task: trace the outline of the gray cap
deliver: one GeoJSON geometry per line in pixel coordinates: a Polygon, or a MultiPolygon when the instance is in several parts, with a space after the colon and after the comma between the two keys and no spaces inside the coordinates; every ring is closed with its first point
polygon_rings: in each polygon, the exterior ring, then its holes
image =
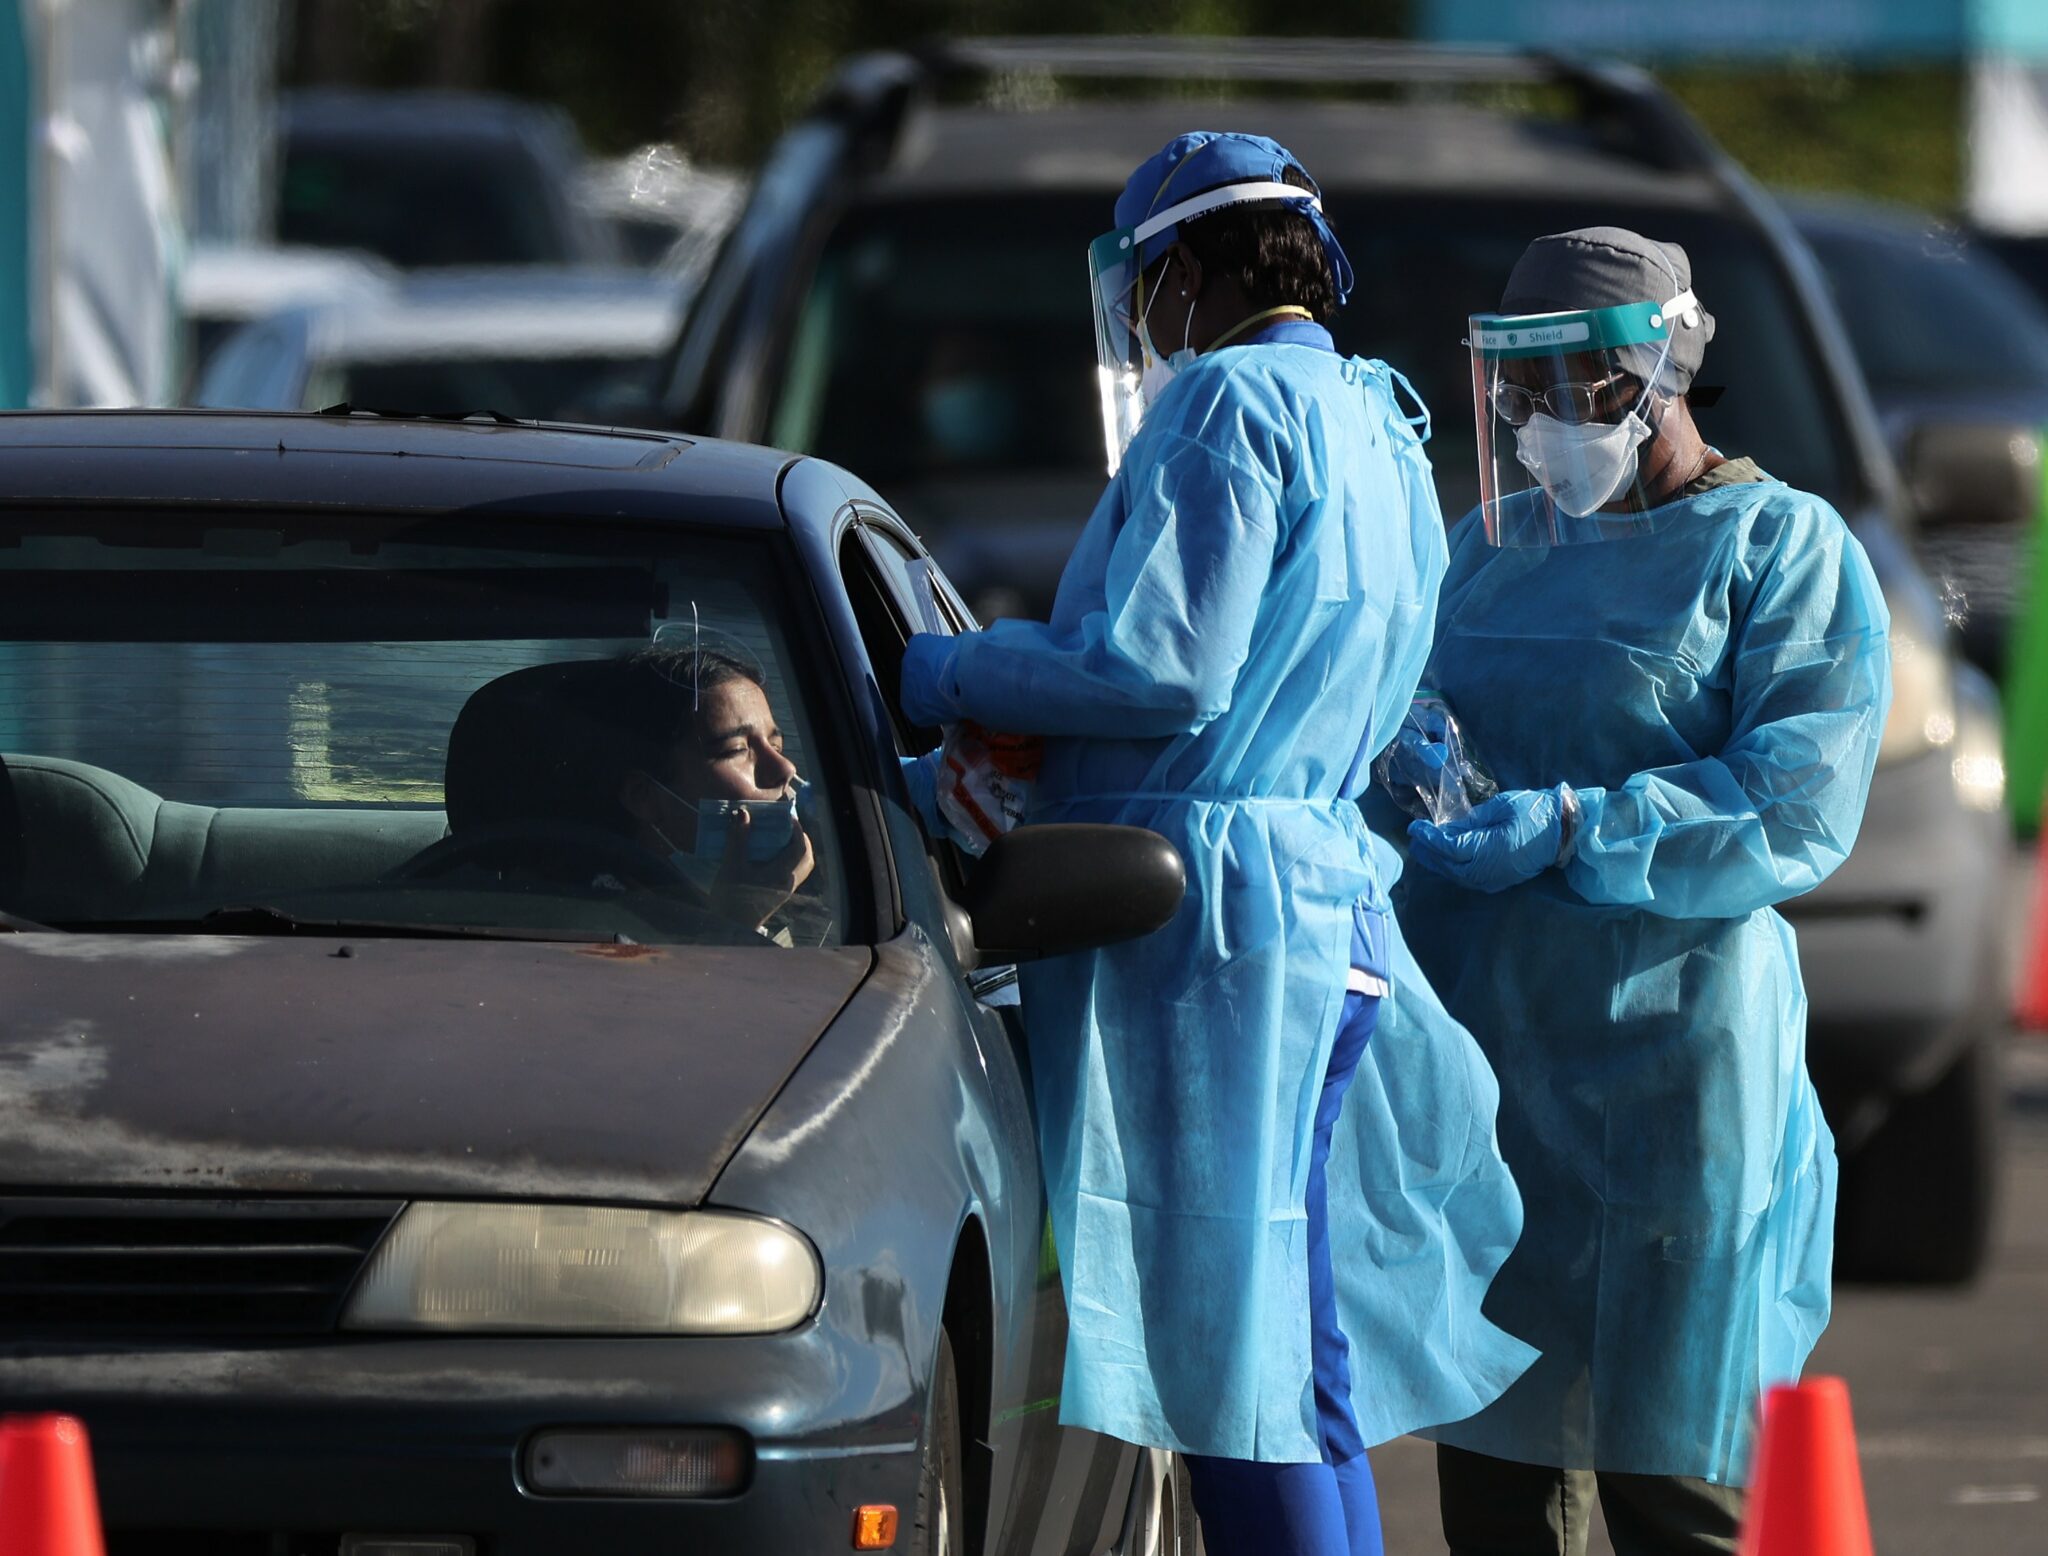
{"type": "MultiPolygon", "coordinates": [[[[1585,310],[1643,302],[1663,303],[1693,287],[1689,259],[1679,244],[1655,241],[1619,227],[1591,227],[1538,238],[1528,246],[1510,274],[1501,302],[1502,313],[1523,314],[1585,310]]],[[[1700,307],[1693,324],[1675,318],[1667,369],[1675,376],[1678,393],[1689,388],[1715,330],[1713,317],[1700,307]]]]}

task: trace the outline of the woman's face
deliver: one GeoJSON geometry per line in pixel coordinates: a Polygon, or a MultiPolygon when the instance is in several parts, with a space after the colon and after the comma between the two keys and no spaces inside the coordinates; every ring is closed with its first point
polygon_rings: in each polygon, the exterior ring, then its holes
{"type": "Polygon", "coordinates": [[[687,799],[717,798],[748,801],[774,800],[785,796],[797,769],[783,754],[783,737],[761,686],[737,676],[703,691],[696,714],[694,738],[677,741],[671,752],[670,786],[687,799]]]}

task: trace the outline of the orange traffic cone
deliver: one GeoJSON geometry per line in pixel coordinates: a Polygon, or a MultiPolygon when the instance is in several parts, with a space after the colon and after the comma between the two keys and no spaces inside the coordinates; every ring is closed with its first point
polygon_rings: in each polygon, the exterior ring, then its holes
{"type": "Polygon", "coordinates": [[[1737,1556],[1874,1556],[1846,1385],[1839,1377],[1817,1377],[1797,1385],[1772,1388],[1766,1399],[1755,1473],[1742,1526],[1737,1556]]]}
{"type": "Polygon", "coordinates": [[[2037,858],[2034,900],[2030,923],[2026,930],[2024,978],[2016,1011],[2016,1019],[2022,1029],[2048,1032],[2048,824],[2044,824],[2037,858]]]}
{"type": "Polygon", "coordinates": [[[0,1416],[0,1551],[9,1556],[105,1556],[86,1431],[81,1421],[65,1415],[0,1416]]]}

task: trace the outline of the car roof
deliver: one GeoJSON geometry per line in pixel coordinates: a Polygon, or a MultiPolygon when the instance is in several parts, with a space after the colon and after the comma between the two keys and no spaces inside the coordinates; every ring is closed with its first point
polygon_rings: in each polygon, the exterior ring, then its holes
{"type": "Polygon", "coordinates": [[[786,527],[777,489],[791,455],[743,444],[644,431],[523,423],[432,421],[292,412],[258,413],[152,409],[0,412],[0,451],[9,471],[7,505],[67,504],[160,506],[184,504],[427,513],[494,511],[522,516],[670,522],[763,529],[786,527]]]}
{"type": "Polygon", "coordinates": [[[482,269],[440,270],[410,276],[393,291],[357,295],[309,308],[316,353],[323,361],[382,362],[427,358],[653,357],[670,343],[679,325],[685,295],[675,279],[643,270],[603,267],[512,266],[482,269]]]}
{"type": "Polygon", "coordinates": [[[1971,234],[1964,228],[1914,207],[1839,195],[1778,193],[1775,198],[1802,233],[1904,243],[1919,246],[1934,237],[1952,248],[1970,240],[1971,234]]]}
{"type": "Polygon", "coordinates": [[[1467,196],[1553,194],[1612,198],[1664,205],[1725,206],[1722,189],[1703,171],[1673,172],[1606,149],[1582,126],[1447,102],[1248,100],[1210,103],[1160,102],[1078,104],[1043,110],[943,106],[925,110],[905,129],[898,158],[871,186],[878,197],[1054,189],[1115,195],[1135,168],[1177,135],[1198,128],[1246,130],[1270,136],[1285,145],[1328,193],[1413,189],[1467,196]]]}
{"type": "Polygon", "coordinates": [[[461,91],[310,88],[284,94],[280,100],[281,127],[287,137],[369,143],[386,139],[456,138],[483,140],[522,140],[537,133],[551,136],[566,127],[566,115],[550,105],[495,94],[461,91]]]}

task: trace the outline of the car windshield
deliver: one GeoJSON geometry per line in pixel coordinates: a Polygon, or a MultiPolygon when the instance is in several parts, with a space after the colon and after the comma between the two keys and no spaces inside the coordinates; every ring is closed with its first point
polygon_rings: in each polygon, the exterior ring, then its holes
{"type": "Polygon", "coordinates": [[[384,410],[433,415],[491,410],[514,418],[590,422],[624,421],[619,412],[645,406],[655,365],[652,355],[445,357],[446,358],[329,364],[310,375],[305,396],[308,409],[344,402],[384,410]]]}
{"type": "Polygon", "coordinates": [[[438,153],[425,144],[374,143],[356,147],[293,140],[287,144],[278,213],[278,240],[282,244],[365,250],[402,267],[566,262],[576,257],[533,186],[542,173],[527,157],[483,154],[473,147],[455,146],[438,153]]]}
{"type": "Polygon", "coordinates": [[[1833,290],[1859,362],[1874,393],[2048,391],[2048,312],[2003,266],[1936,230],[1920,238],[1883,229],[1851,229],[1816,223],[1805,231],[1833,290]]]}
{"type": "Polygon", "coordinates": [[[59,929],[278,934],[307,929],[767,946],[836,944],[846,920],[835,799],[844,787],[822,738],[775,545],[684,529],[356,516],[18,513],[0,513],[0,911],[59,929]]]}
{"type": "MultiPolygon", "coordinates": [[[[878,202],[851,212],[829,241],[799,320],[770,431],[773,441],[849,464],[887,490],[910,488],[958,475],[1001,483],[1028,474],[1101,472],[1103,459],[1084,264],[1085,244],[1108,224],[1109,199],[1062,194],[1013,194],[878,202]]],[[[1476,452],[1464,335],[1469,314],[1494,306],[1515,259],[1533,236],[1586,225],[1617,223],[1681,243],[1691,256],[1698,293],[1718,322],[1701,383],[1725,389],[1719,403],[1698,413],[1705,436],[1730,455],[1751,455],[1772,475],[1845,504],[1854,499],[1841,426],[1793,297],[1761,240],[1740,224],[1713,214],[1561,199],[1490,199],[1333,193],[1326,202],[1357,272],[1357,290],[1333,326],[1340,350],[1385,358],[1412,380],[1436,417],[1431,453],[1446,514],[1454,519],[1477,502],[1476,452]]]]}

